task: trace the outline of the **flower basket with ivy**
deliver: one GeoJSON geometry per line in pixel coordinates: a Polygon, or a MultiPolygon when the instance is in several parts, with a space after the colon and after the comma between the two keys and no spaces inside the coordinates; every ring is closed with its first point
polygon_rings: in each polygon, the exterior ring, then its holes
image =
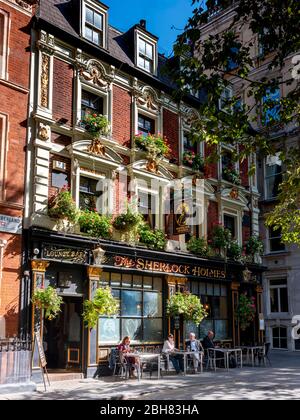
{"type": "Polygon", "coordinates": [[[64,300],[57,293],[56,289],[55,289],[50,286],[46,287],[48,288],[42,289],[37,289],[33,292],[32,301],[33,304],[40,309],[45,311],[45,318],[49,320],[55,319],[61,311],[61,306],[64,300]]]}
{"type": "Polygon", "coordinates": [[[232,167],[228,167],[223,170],[223,178],[227,181],[233,184],[238,186],[241,185],[242,180],[241,182],[240,174],[232,167]]]}
{"type": "Polygon", "coordinates": [[[188,292],[178,292],[171,297],[167,302],[167,315],[173,318],[180,317],[182,316],[185,321],[193,323],[198,326],[207,315],[207,313],[204,308],[199,297],[188,292]]]}
{"type": "Polygon", "coordinates": [[[236,316],[239,321],[240,327],[242,331],[245,331],[253,322],[255,320],[256,312],[255,297],[249,298],[246,293],[239,296],[239,302],[236,311],[236,316]]]}
{"type": "Polygon", "coordinates": [[[100,114],[94,113],[86,113],[82,119],[81,122],[82,125],[87,131],[89,133],[95,138],[99,137],[99,135],[107,135],[109,131],[110,127],[107,117],[100,114]]]}
{"type": "Polygon", "coordinates": [[[84,303],[83,318],[84,322],[88,328],[96,328],[100,316],[111,317],[116,316],[119,312],[119,301],[114,297],[110,288],[106,287],[107,288],[98,288],[92,300],[86,300],[84,303]]]}
{"type": "Polygon", "coordinates": [[[234,240],[230,242],[227,249],[227,257],[235,261],[241,261],[242,259],[243,250],[241,246],[239,245],[237,241],[234,240]]]}
{"type": "Polygon", "coordinates": [[[78,220],[81,232],[89,236],[97,238],[105,239],[109,239],[112,233],[112,229],[111,218],[107,216],[101,215],[94,211],[90,211],[86,210],[87,211],[81,211],[78,220]]]}
{"type": "Polygon", "coordinates": [[[253,236],[249,238],[245,246],[246,254],[250,256],[254,259],[255,256],[263,256],[264,252],[264,245],[261,239],[257,236],[253,236]]]}
{"type": "Polygon", "coordinates": [[[161,230],[155,229],[157,230],[152,230],[149,225],[145,224],[139,226],[138,231],[139,238],[141,243],[145,244],[148,248],[158,250],[165,250],[166,242],[166,237],[165,233],[161,230]]]}
{"type": "Polygon", "coordinates": [[[138,213],[133,211],[129,208],[128,208],[126,213],[121,214],[115,218],[113,222],[113,226],[117,231],[122,232],[127,232],[137,227],[142,221],[142,216],[138,213]]]}
{"type": "Polygon", "coordinates": [[[203,158],[198,154],[192,151],[188,151],[184,153],[183,158],[183,164],[186,166],[190,167],[195,171],[204,172],[205,166],[203,158]]]}
{"type": "Polygon", "coordinates": [[[221,225],[215,225],[213,229],[212,236],[211,245],[213,249],[219,252],[220,256],[222,252],[223,251],[225,255],[227,254],[227,250],[229,247],[232,241],[232,235],[230,231],[223,226],[221,225]]]}
{"type": "Polygon", "coordinates": [[[200,257],[207,257],[211,255],[212,251],[205,238],[196,238],[194,237],[190,239],[190,240],[187,244],[187,249],[192,253],[200,257]]]}
{"type": "Polygon", "coordinates": [[[48,203],[48,213],[49,217],[57,219],[64,219],[71,223],[76,223],[78,218],[78,212],[75,201],[74,201],[70,192],[67,188],[64,188],[56,194],[48,203]]]}
{"type": "Polygon", "coordinates": [[[166,157],[170,154],[171,150],[166,137],[164,137],[160,134],[156,135],[150,133],[147,135],[140,134],[135,137],[135,143],[138,148],[142,151],[147,152],[147,158],[155,161],[166,157]]]}

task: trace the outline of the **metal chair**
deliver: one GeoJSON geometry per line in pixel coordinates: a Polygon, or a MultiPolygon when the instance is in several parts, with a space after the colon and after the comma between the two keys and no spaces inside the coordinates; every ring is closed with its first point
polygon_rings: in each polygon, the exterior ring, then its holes
{"type": "Polygon", "coordinates": [[[114,367],[113,376],[115,376],[117,375],[124,378],[126,381],[129,371],[129,367],[125,357],[124,357],[123,353],[118,351],[116,357],[116,359],[114,367]],[[117,373],[118,371],[118,375],[117,373]]]}
{"type": "Polygon", "coordinates": [[[271,344],[269,343],[265,343],[263,349],[264,350],[259,350],[257,354],[258,360],[260,365],[262,360],[265,366],[266,368],[267,366],[267,362],[268,362],[270,367],[272,367],[272,365],[269,357],[269,353],[271,346],[271,344]]]}

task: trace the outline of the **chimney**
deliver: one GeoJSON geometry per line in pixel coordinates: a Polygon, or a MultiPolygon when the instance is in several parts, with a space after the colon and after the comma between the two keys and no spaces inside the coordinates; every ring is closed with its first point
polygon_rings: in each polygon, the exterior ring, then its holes
{"type": "Polygon", "coordinates": [[[145,19],[141,19],[140,22],[140,26],[144,29],[146,30],[146,20],[145,19]]]}

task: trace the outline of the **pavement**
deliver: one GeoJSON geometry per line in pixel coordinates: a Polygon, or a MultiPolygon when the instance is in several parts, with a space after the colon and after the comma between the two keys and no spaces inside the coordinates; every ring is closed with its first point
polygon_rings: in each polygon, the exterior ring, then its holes
{"type": "Polygon", "coordinates": [[[204,372],[203,374],[182,376],[165,376],[159,380],[153,375],[152,379],[147,377],[139,382],[135,380],[129,380],[125,381],[119,378],[108,377],[99,379],[84,379],[52,383],[50,388],[45,392],[43,386],[39,385],[37,391],[33,393],[9,394],[0,396],[0,400],[149,400],[171,400],[175,401],[196,400],[300,400],[300,353],[280,352],[272,352],[270,356],[272,363],[272,367],[259,367],[255,368],[247,367],[240,369],[233,369],[228,372],[220,368],[215,372],[204,372]]]}

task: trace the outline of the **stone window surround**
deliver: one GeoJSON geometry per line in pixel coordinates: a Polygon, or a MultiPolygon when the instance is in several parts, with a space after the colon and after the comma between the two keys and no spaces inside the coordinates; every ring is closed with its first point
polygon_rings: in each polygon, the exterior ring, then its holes
{"type": "MultiPolygon", "coordinates": [[[[0,66],[0,79],[8,80],[8,71],[7,66],[8,66],[9,44],[9,37],[10,25],[11,25],[9,13],[2,9],[0,9],[0,13],[3,18],[3,46],[2,44],[3,52],[3,60],[0,66]]],[[[1,30],[2,32],[2,28],[0,28],[1,30]]]]}
{"type": "Polygon", "coordinates": [[[152,75],[157,75],[158,58],[157,43],[154,39],[142,32],[136,29],[135,34],[135,63],[138,68],[148,74],[151,73],[146,70],[138,65],[139,53],[139,41],[142,40],[147,43],[152,45],[153,49],[153,70],[152,75]]]}
{"type": "Polygon", "coordinates": [[[271,312],[270,295],[270,290],[272,289],[287,288],[288,298],[288,302],[289,310],[291,307],[290,301],[289,284],[287,274],[282,273],[281,277],[280,275],[279,275],[266,278],[267,287],[266,290],[266,307],[267,315],[269,319],[276,318],[277,320],[278,316],[290,317],[290,312],[271,312]],[[270,282],[275,280],[279,280],[286,281],[286,286],[282,285],[283,286],[272,286],[271,287],[270,282]]]}
{"type": "Polygon", "coordinates": [[[222,206],[221,221],[224,226],[224,216],[227,215],[235,218],[236,220],[236,238],[235,238],[239,245],[241,246],[243,242],[242,229],[242,225],[243,211],[237,209],[228,205],[228,203],[224,204],[223,203],[222,206]]]}
{"type": "Polygon", "coordinates": [[[86,8],[87,6],[103,16],[103,42],[102,46],[100,45],[98,46],[106,49],[107,48],[107,44],[108,22],[108,14],[107,9],[106,9],[99,4],[90,0],[82,0],[81,5],[81,33],[82,37],[86,39],[85,36],[85,24],[86,8]]]}

